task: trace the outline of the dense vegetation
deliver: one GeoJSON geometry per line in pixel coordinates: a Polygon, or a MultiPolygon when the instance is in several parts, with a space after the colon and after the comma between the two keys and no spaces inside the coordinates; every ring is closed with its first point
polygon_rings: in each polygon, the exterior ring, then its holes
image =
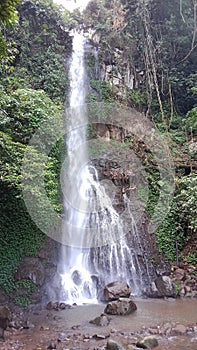
{"type": "MultiPolygon", "coordinates": [[[[197,1],[163,0],[92,0],[82,15],[76,10],[72,15],[56,5],[50,0],[27,0],[17,1],[3,0],[0,5],[0,117],[0,168],[1,193],[0,272],[0,284],[8,293],[17,287],[12,276],[21,258],[25,255],[35,255],[44,236],[31,220],[25,208],[21,194],[21,165],[24,153],[33,134],[42,123],[50,118],[61,115],[68,91],[67,61],[71,52],[71,38],[68,33],[70,29],[78,26],[95,29],[92,40],[94,46],[98,49],[98,68],[95,73],[95,58],[90,55],[87,59],[89,77],[89,101],[101,100],[105,102],[117,102],[144,112],[157,126],[167,139],[175,162],[176,172],[176,189],[170,212],[157,232],[160,249],[173,262],[178,248],[179,254],[189,242],[195,239],[197,224],[195,215],[197,211],[196,202],[197,184],[195,159],[197,148],[196,138],[197,124],[197,65],[196,54],[197,44],[196,17],[197,1]],[[112,66],[108,80],[102,80],[103,67],[112,66]],[[126,67],[133,77],[132,88],[128,86],[125,77],[126,67]],[[113,83],[118,73],[123,77],[119,85],[113,83]]],[[[46,191],[56,211],[61,212],[61,196],[59,180],[61,150],[61,139],[49,155],[45,171],[46,191]]],[[[148,213],[152,210],[151,206],[157,199],[159,186],[156,169],[150,160],[148,213]]],[[[195,263],[197,258],[194,252],[187,257],[188,261],[195,263]]],[[[132,140],[128,147],[133,147],[132,140]]]]}
{"type": "MultiPolygon", "coordinates": [[[[60,118],[63,111],[63,105],[68,88],[68,78],[65,72],[66,58],[70,56],[71,39],[68,33],[70,23],[69,14],[55,5],[52,1],[21,1],[16,11],[16,5],[20,2],[8,1],[1,2],[0,7],[2,11],[0,17],[1,39],[5,45],[0,54],[0,124],[1,128],[0,135],[1,199],[0,270],[0,284],[8,293],[16,289],[18,285],[14,282],[13,275],[19,262],[23,256],[36,256],[40,244],[44,237],[43,233],[36,227],[29,215],[22,199],[21,168],[23,157],[30,139],[39,126],[44,122],[54,118],[60,118]]],[[[61,208],[60,191],[59,181],[57,177],[57,169],[60,163],[60,152],[54,148],[49,155],[45,170],[46,190],[51,199],[53,206],[58,212],[61,208]]],[[[35,168],[40,156],[32,149],[35,154],[35,168]]]]}

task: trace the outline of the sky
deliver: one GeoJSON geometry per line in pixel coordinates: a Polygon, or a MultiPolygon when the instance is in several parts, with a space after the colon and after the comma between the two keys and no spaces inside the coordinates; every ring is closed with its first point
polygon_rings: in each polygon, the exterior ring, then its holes
{"type": "Polygon", "coordinates": [[[80,10],[86,9],[85,8],[90,0],[54,0],[54,2],[55,2],[62,5],[68,10],[72,12],[74,9],[79,8],[80,8],[80,10]]]}

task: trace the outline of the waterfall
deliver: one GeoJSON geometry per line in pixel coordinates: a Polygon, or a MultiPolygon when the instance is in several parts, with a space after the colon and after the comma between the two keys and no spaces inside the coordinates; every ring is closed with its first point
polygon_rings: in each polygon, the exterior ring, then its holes
{"type": "Polygon", "coordinates": [[[86,92],[86,88],[85,84],[86,78],[84,60],[84,51],[85,39],[82,34],[75,32],[73,38],[73,52],[70,67],[69,78],[70,76],[70,92],[69,107],[66,112],[66,120],[67,136],[66,140],[67,150],[67,161],[65,165],[65,170],[63,175],[64,209],[65,217],[63,227],[63,234],[66,238],[67,245],[62,245],[61,259],[59,268],[61,276],[63,293],[61,297],[70,303],[76,302],[80,304],[90,301],[92,302],[96,301],[96,292],[95,283],[92,278],[87,265],[86,259],[87,251],[85,253],[83,250],[85,235],[85,228],[87,225],[88,217],[87,213],[88,209],[88,198],[91,188],[91,176],[87,165],[88,159],[88,154],[86,144],[86,137],[87,115],[85,106],[86,92]]]}
{"type": "MultiPolygon", "coordinates": [[[[131,213],[129,213],[131,223],[130,228],[132,238],[129,243],[124,231],[122,219],[112,205],[112,201],[105,187],[99,182],[97,170],[91,163],[88,158],[88,152],[86,138],[88,117],[85,103],[86,101],[86,74],[84,60],[85,44],[85,40],[82,34],[75,32],[73,38],[73,48],[72,57],[70,65],[70,92],[69,107],[66,111],[66,122],[67,132],[66,136],[67,154],[67,158],[64,165],[63,180],[64,206],[64,223],[62,229],[64,245],[62,245],[61,257],[59,265],[59,273],[61,277],[61,300],[77,304],[97,302],[97,296],[99,285],[103,285],[117,280],[121,280],[125,281],[132,286],[133,294],[139,294],[143,287],[143,272],[140,264],[138,260],[139,249],[141,249],[139,233],[131,213]]],[[[125,197],[125,206],[127,206],[128,199],[125,197]]]]}

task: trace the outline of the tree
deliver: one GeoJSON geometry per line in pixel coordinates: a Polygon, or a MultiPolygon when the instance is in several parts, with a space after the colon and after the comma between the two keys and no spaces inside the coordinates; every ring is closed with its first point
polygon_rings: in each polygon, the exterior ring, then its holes
{"type": "Polygon", "coordinates": [[[5,34],[4,36],[5,29],[6,27],[16,25],[18,21],[18,16],[16,8],[19,3],[19,0],[1,0],[0,5],[0,60],[3,56],[5,58],[8,54],[9,46],[6,41],[5,34]]]}
{"type": "Polygon", "coordinates": [[[65,60],[70,54],[72,46],[71,42],[72,38],[69,36],[70,18],[67,13],[57,6],[50,0],[37,1],[31,0],[23,0],[18,8],[19,26],[5,32],[9,42],[14,42],[17,49],[17,54],[9,67],[4,66],[0,67],[3,79],[2,82],[6,87],[10,86],[16,88],[21,86],[36,89],[41,89],[48,93],[50,97],[64,101],[66,92],[68,87],[68,79],[66,73],[66,65],[65,60]],[[17,87],[17,79],[19,83],[17,87]]]}

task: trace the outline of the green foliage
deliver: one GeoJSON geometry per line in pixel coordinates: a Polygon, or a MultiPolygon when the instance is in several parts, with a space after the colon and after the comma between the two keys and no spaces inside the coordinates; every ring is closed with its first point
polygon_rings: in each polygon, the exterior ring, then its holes
{"type": "Polygon", "coordinates": [[[64,63],[65,59],[61,54],[56,53],[50,48],[42,55],[40,53],[34,55],[29,63],[29,80],[31,85],[36,89],[43,89],[53,100],[57,100],[64,101],[65,97],[65,93],[68,89],[68,79],[65,73],[64,67],[64,63]]]}
{"type": "Polygon", "coordinates": [[[196,266],[197,262],[197,252],[193,253],[188,254],[187,258],[186,256],[186,261],[188,264],[192,264],[192,265],[196,266]]]}
{"type": "Polygon", "coordinates": [[[171,129],[170,132],[170,136],[173,141],[177,144],[178,144],[182,145],[186,143],[187,139],[186,140],[186,136],[183,130],[176,129],[176,130],[171,129]]]}
{"type": "Polygon", "coordinates": [[[128,92],[127,95],[128,104],[129,104],[133,105],[131,106],[139,110],[143,110],[143,108],[146,104],[146,98],[145,94],[141,91],[137,89],[133,89],[133,90],[128,92]]]}
{"type": "MultiPolygon", "coordinates": [[[[115,94],[111,86],[108,82],[105,81],[91,80],[90,83],[91,88],[95,91],[96,95],[95,94],[95,98],[99,98],[97,97],[98,95],[100,100],[104,102],[114,102],[116,98],[115,95],[115,94]]],[[[91,101],[94,101],[93,94],[91,94],[91,101]]]]}
{"type": "Polygon", "coordinates": [[[176,190],[170,211],[157,232],[158,240],[160,251],[166,255],[169,259],[171,261],[175,260],[176,254],[176,248],[177,246],[180,252],[190,238],[194,235],[197,230],[197,220],[196,216],[197,208],[197,200],[196,196],[197,190],[197,178],[196,174],[191,174],[191,175],[176,179],[176,190]]]}
{"type": "Polygon", "coordinates": [[[187,113],[186,118],[183,119],[183,123],[182,124],[183,126],[191,136],[197,136],[197,107],[194,107],[192,110],[187,113]]]}
{"type": "Polygon", "coordinates": [[[19,306],[24,308],[29,306],[30,305],[30,301],[29,297],[25,296],[18,296],[14,298],[14,303],[19,306]]]}
{"type": "Polygon", "coordinates": [[[34,132],[35,132],[42,122],[54,117],[55,115],[59,115],[60,111],[60,108],[56,106],[44,92],[40,90],[24,89],[19,89],[9,94],[3,93],[0,102],[0,108],[2,116],[2,130],[11,136],[15,142],[19,142],[27,144],[34,132]]]}
{"type": "Polygon", "coordinates": [[[1,170],[0,177],[0,181],[4,181],[6,183],[10,186],[15,186],[19,185],[20,181],[20,170],[21,164],[25,150],[25,146],[22,144],[18,142],[13,142],[10,136],[2,132],[0,132],[0,166],[1,170]]]}
{"type": "Polygon", "coordinates": [[[179,219],[181,223],[181,224],[184,228],[186,234],[189,235],[197,231],[197,215],[196,217],[197,209],[197,177],[195,173],[188,175],[177,180],[177,193],[175,197],[175,198],[178,203],[179,215],[179,219]]]}
{"type": "Polygon", "coordinates": [[[34,291],[35,286],[29,281],[21,281],[16,283],[13,276],[21,259],[25,256],[36,256],[44,235],[36,226],[29,216],[22,198],[22,190],[29,190],[34,198],[38,199],[41,194],[39,186],[39,176],[43,176],[46,192],[53,208],[58,212],[62,211],[61,200],[60,177],[63,140],[54,143],[57,138],[55,127],[59,125],[62,121],[63,102],[68,88],[68,79],[65,69],[65,59],[70,56],[71,48],[71,39],[68,30],[72,22],[71,16],[64,10],[56,5],[50,0],[30,1],[23,0],[18,8],[20,26],[7,28],[1,20],[1,10],[0,14],[0,29],[3,29],[3,34],[0,38],[1,47],[5,54],[0,63],[1,82],[0,87],[0,164],[1,171],[0,176],[0,206],[1,210],[0,225],[0,285],[6,292],[14,297],[17,304],[27,306],[30,302],[29,297],[34,291]],[[25,151],[32,155],[27,168],[26,180],[21,184],[21,167],[25,151]],[[28,143],[39,127],[40,129],[40,136],[43,143],[38,147],[29,146],[28,143]],[[47,158],[41,152],[47,148],[52,150],[47,158]],[[4,37],[6,37],[5,47],[3,47],[4,37]]]}
{"type": "Polygon", "coordinates": [[[14,280],[13,275],[19,263],[23,256],[36,256],[41,242],[44,238],[44,235],[40,232],[36,226],[31,220],[28,213],[27,213],[25,205],[22,199],[16,198],[21,194],[17,190],[8,188],[5,184],[1,182],[0,193],[0,206],[1,210],[0,223],[1,230],[0,235],[0,285],[8,294],[16,289],[16,285],[14,280]]]}
{"type": "Polygon", "coordinates": [[[6,41],[4,37],[3,37],[1,33],[0,34],[0,57],[6,57],[7,51],[6,41]]]}
{"type": "Polygon", "coordinates": [[[51,98],[58,100],[64,101],[66,92],[68,87],[68,79],[65,73],[65,58],[69,56],[71,48],[71,38],[68,33],[70,17],[66,10],[61,9],[51,1],[47,0],[37,2],[33,0],[28,1],[24,0],[18,8],[20,26],[6,32],[6,36],[9,43],[14,42],[18,50],[12,54],[13,60],[9,62],[3,62],[0,66],[0,71],[2,74],[2,82],[6,87],[9,79],[9,83],[13,82],[16,88],[24,88],[41,89],[48,93],[51,98]],[[21,86],[21,81],[24,86],[21,86]],[[17,82],[18,77],[19,81],[17,82]]]}
{"type": "Polygon", "coordinates": [[[31,280],[23,279],[21,280],[16,282],[16,283],[15,287],[17,292],[20,292],[21,289],[24,294],[25,291],[25,294],[30,295],[36,291],[36,286],[31,280]]]}
{"type": "MultiPolygon", "coordinates": [[[[160,177],[159,170],[154,166],[149,163],[149,164],[146,165],[147,178],[148,182],[149,193],[148,194],[148,199],[146,205],[146,211],[150,217],[153,215],[155,206],[157,204],[159,197],[160,188],[159,183],[160,177]]],[[[151,154],[148,156],[151,157],[151,154]]]]}
{"type": "Polygon", "coordinates": [[[1,59],[4,64],[4,65],[14,60],[16,51],[13,47],[13,43],[11,42],[7,42],[5,31],[6,27],[13,26],[17,24],[18,22],[18,15],[16,10],[16,6],[19,4],[19,0],[1,0],[0,5],[0,62],[1,64],[1,59]]]}
{"type": "Polygon", "coordinates": [[[35,292],[37,287],[36,286],[31,280],[23,279],[19,281],[18,280],[15,284],[15,287],[13,295],[13,299],[15,304],[20,306],[23,307],[28,307],[30,304],[31,303],[30,298],[34,292],[35,292]]]}
{"type": "Polygon", "coordinates": [[[159,251],[163,254],[172,262],[175,260],[178,247],[179,251],[184,247],[184,231],[182,227],[180,225],[178,219],[178,214],[176,210],[176,204],[174,203],[173,202],[170,212],[164,220],[161,226],[157,231],[157,239],[159,247],[159,251]]]}
{"type": "Polygon", "coordinates": [[[1,22],[7,25],[9,25],[16,21],[17,21],[18,17],[17,16],[16,6],[19,4],[19,0],[1,0],[0,5],[0,24],[1,22]]]}
{"type": "Polygon", "coordinates": [[[48,162],[46,164],[46,168],[44,172],[45,178],[45,188],[46,192],[51,204],[55,210],[59,213],[61,213],[63,209],[62,204],[62,193],[60,180],[61,174],[61,170],[63,159],[62,160],[64,153],[65,155],[65,143],[63,139],[60,139],[53,148],[48,158],[48,162]]]}

